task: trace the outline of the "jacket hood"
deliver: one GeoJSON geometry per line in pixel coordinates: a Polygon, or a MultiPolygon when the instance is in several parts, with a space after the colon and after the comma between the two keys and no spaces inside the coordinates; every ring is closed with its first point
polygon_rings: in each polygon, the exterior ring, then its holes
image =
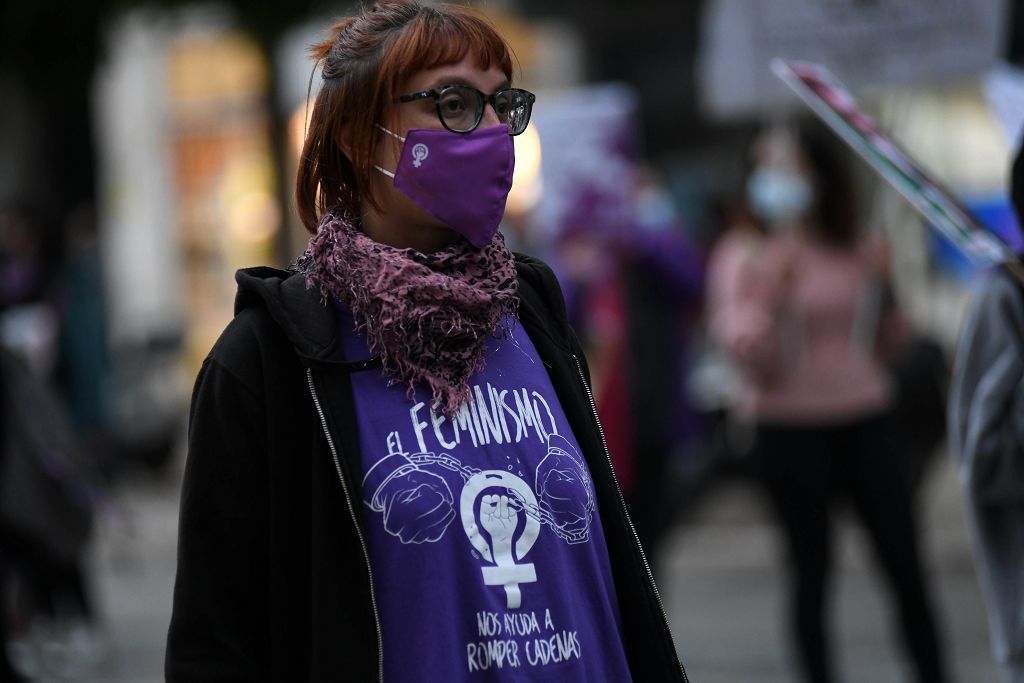
{"type": "MultiPolygon", "coordinates": [[[[315,287],[307,288],[304,276],[298,272],[266,267],[254,267],[237,271],[235,278],[238,286],[234,308],[235,315],[248,308],[256,306],[264,307],[284,332],[300,357],[308,361],[320,363],[344,363],[348,361],[344,355],[337,332],[337,317],[334,309],[315,287]]],[[[568,348],[571,342],[562,294],[554,275],[546,264],[533,257],[518,253],[514,255],[518,275],[521,317],[537,318],[537,307],[546,307],[548,318],[553,317],[558,324],[555,330],[546,325],[543,330],[562,346],[568,348]]]]}
{"type": "Polygon", "coordinates": [[[318,289],[306,287],[305,277],[300,273],[267,267],[256,267],[237,271],[235,278],[238,288],[235,300],[234,311],[236,316],[243,310],[256,306],[264,307],[286,335],[300,357],[306,360],[324,362],[342,362],[346,360],[342,352],[337,332],[337,323],[335,311],[321,295],[318,289]]]}

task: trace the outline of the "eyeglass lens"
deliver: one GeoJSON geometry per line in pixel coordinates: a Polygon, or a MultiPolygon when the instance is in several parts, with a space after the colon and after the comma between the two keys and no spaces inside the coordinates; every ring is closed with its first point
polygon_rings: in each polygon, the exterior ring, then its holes
{"type": "MultiPolygon", "coordinates": [[[[456,132],[466,132],[474,129],[482,118],[485,105],[485,98],[473,88],[462,86],[448,86],[440,92],[437,102],[438,111],[445,126],[456,132]]],[[[529,122],[530,106],[529,99],[524,92],[516,89],[508,89],[497,92],[492,99],[492,104],[499,120],[509,125],[510,133],[514,135],[520,134],[529,122]]]]}

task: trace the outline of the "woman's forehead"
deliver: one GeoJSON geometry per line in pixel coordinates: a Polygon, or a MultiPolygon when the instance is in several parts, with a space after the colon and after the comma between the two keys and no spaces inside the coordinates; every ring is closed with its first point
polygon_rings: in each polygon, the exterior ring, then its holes
{"type": "Polygon", "coordinates": [[[410,76],[403,90],[414,91],[424,90],[443,85],[456,84],[471,86],[485,93],[490,93],[508,86],[510,81],[501,68],[493,61],[488,69],[483,69],[474,55],[468,54],[458,62],[440,65],[419,71],[410,76]]]}

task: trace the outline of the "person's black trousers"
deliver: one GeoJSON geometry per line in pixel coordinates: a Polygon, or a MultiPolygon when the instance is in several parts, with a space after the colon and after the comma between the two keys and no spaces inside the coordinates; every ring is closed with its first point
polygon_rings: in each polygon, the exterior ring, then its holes
{"type": "Polygon", "coordinates": [[[759,424],[755,449],[756,470],[777,513],[789,552],[791,585],[790,616],[802,669],[806,681],[824,683],[834,680],[828,622],[828,593],[831,570],[833,516],[839,501],[848,502],[871,542],[898,612],[903,639],[920,682],[939,683],[946,680],[928,588],[920,557],[910,460],[898,451],[886,417],[873,417],[845,424],[821,427],[799,427],[759,424]]]}

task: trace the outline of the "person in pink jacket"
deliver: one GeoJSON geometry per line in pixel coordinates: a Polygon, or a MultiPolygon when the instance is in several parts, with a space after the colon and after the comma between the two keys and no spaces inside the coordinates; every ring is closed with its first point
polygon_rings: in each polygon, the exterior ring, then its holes
{"type": "Polygon", "coordinates": [[[919,681],[945,681],[940,647],[919,550],[909,464],[896,445],[886,419],[892,393],[882,357],[905,336],[906,323],[895,306],[888,286],[886,250],[881,239],[858,229],[851,186],[837,146],[825,129],[805,125],[796,131],[774,130],[759,138],[746,188],[750,212],[760,225],[737,229],[723,238],[712,257],[709,276],[709,308],[711,331],[742,372],[743,382],[735,411],[755,426],[754,457],[757,473],[775,509],[788,547],[791,570],[790,618],[804,680],[817,683],[834,680],[832,648],[828,625],[828,590],[832,559],[832,516],[840,500],[848,501],[867,532],[894,597],[905,646],[919,681]]]}

